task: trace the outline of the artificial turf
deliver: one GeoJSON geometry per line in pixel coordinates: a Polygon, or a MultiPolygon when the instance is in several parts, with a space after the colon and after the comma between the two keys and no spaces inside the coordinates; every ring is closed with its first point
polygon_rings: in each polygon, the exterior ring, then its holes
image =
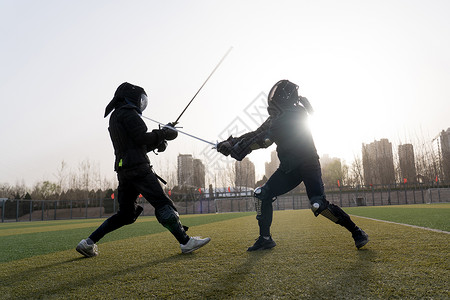
{"type": "MultiPolygon", "coordinates": [[[[50,231],[58,237],[67,236],[61,242],[70,244],[70,249],[51,251],[45,254],[31,254],[27,257],[6,261],[0,264],[0,299],[76,299],[80,298],[109,299],[296,299],[448,299],[450,295],[448,278],[450,278],[450,237],[448,233],[436,232],[352,216],[353,220],[369,234],[370,242],[364,248],[357,250],[349,233],[344,229],[321,216],[315,219],[310,210],[275,211],[272,234],[277,246],[270,250],[251,252],[245,251],[259,234],[254,214],[237,214],[230,219],[226,214],[199,216],[182,216],[183,223],[192,226],[189,231],[194,235],[210,236],[212,240],[208,245],[190,254],[182,254],[174,238],[166,231],[150,232],[150,226],[161,227],[151,217],[119,230],[99,244],[100,256],[88,259],[83,258],[73,249],[82,234],[90,231],[94,227],[50,231]],[[132,235],[143,230],[147,233],[132,235]]],[[[0,243],[4,244],[6,238],[23,236],[32,239],[33,233],[24,233],[2,236],[0,230],[0,243]]],[[[10,252],[19,247],[13,238],[9,242],[12,250],[2,249],[10,252]]],[[[75,222],[76,227],[84,222],[75,222]]]]}

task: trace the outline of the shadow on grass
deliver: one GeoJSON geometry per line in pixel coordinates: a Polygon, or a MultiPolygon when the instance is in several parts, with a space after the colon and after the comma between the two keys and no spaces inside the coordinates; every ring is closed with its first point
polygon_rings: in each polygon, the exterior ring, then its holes
{"type": "Polygon", "coordinates": [[[341,272],[336,272],[334,278],[326,278],[327,284],[325,285],[318,285],[317,287],[311,296],[315,298],[320,298],[326,295],[342,298],[355,298],[362,299],[371,294],[371,287],[373,283],[377,281],[378,274],[375,267],[377,256],[376,251],[364,248],[356,251],[358,252],[355,260],[343,268],[341,272]]]}
{"type": "MultiPolygon", "coordinates": [[[[103,273],[93,272],[89,272],[89,269],[93,267],[89,265],[81,266],[83,270],[78,270],[82,276],[72,277],[71,280],[63,280],[53,282],[51,287],[43,285],[33,289],[21,289],[19,298],[30,299],[42,298],[51,295],[64,295],[65,291],[69,291],[75,287],[89,287],[98,284],[98,281],[108,277],[116,277],[125,276],[131,273],[137,273],[143,269],[155,267],[162,264],[170,263],[174,263],[192,258],[193,253],[185,254],[180,253],[161,259],[156,259],[142,264],[125,267],[121,267],[114,270],[107,270],[103,273]]],[[[74,264],[82,261],[94,259],[94,258],[77,257],[67,260],[34,268],[29,268],[23,272],[15,273],[11,272],[7,278],[0,282],[0,287],[8,287],[12,285],[17,285],[17,282],[22,282],[33,281],[34,278],[42,277],[44,274],[53,272],[57,268],[80,268],[79,264],[74,264]]]]}
{"type": "Polygon", "coordinates": [[[225,273],[214,282],[212,283],[211,287],[207,290],[205,292],[200,298],[205,299],[217,298],[217,295],[220,295],[220,298],[231,298],[235,296],[234,290],[238,289],[242,289],[240,283],[244,281],[252,271],[252,270],[257,263],[267,255],[274,251],[271,249],[266,249],[268,250],[260,251],[248,252],[248,256],[246,260],[241,264],[237,266],[229,272],[225,273]]]}
{"type": "Polygon", "coordinates": [[[28,267],[25,271],[14,273],[8,273],[8,276],[5,278],[0,277],[0,286],[7,286],[12,284],[16,282],[28,280],[35,277],[40,274],[56,267],[62,267],[73,262],[85,259],[84,257],[78,257],[67,260],[41,266],[35,267],[28,267]]]}

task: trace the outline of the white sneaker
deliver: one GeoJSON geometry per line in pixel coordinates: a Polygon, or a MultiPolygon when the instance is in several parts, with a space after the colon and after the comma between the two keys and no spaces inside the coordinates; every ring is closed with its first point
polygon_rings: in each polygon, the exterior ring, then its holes
{"type": "Polygon", "coordinates": [[[203,239],[199,237],[190,237],[189,241],[184,245],[182,244],[180,244],[181,249],[182,253],[189,253],[194,251],[200,248],[205,245],[211,240],[209,237],[203,239]]]}
{"type": "Polygon", "coordinates": [[[76,248],[76,252],[77,251],[84,256],[90,258],[88,257],[93,257],[98,255],[98,247],[96,244],[90,245],[89,245],[85,239],[84,239],[80,241],[76,248]]]}

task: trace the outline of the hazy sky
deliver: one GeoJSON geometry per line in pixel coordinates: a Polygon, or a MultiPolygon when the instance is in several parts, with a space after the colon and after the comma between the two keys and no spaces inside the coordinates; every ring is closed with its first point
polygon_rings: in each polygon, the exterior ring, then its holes
{"type": "MultiPolygon", "coordinates": [[[[2,111],[0,122],[0,182],[13,184],[23,180],[29,187],[40,180],[55,180],[54,174],[63,160],[75,171],[84,159],[96,164],[104,177],[113,177],[113,152],[107,129],[108,119],[103,118],[104,109],[118,85],[125,81],[142,86],[148,92],[150,103],[144,115],[165,123],[175,120],[228,49],[234,48],[179,121],[184,130],[213,142],[223,137],[233,127],[256,129],[257,118],[249,112],[258,107],[264,111],[263,97],[279,79],[288,79],[298,84],[300,94],[308,98],[317,112],[311,121],[318,152],[350,161],[361,152],[361,144],[387,137],[394,144],[412,142],[418,137],[427,143],[442,130],[450,127],[449,109],[450,93],[450,0],[410,1],[331,1],[63,1],[1,0],[0,4],[1,46],[0,88],[2,111]]],[[[149,154],[156,168],[175,168],[178,153],[192,153],[202,160],[207,145],[187,137],[181,137],[169,143],[168,151],[157,156],[149,154]]],[[[261,175],[264,171],[264,161],[269,160],[273,146],[267,150],[259,150],[249,156],[261,175]]],[[[146,120],[149,129],[157,126],[146,120]]]]}

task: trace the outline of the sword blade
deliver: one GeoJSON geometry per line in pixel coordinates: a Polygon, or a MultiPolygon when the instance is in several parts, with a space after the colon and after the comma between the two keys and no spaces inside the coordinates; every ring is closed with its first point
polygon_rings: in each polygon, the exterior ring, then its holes
{"type": "Polygon", "coordinates": [[[163,127],[167,127],[180,133],[185,135],[203,142],[213,146],[213,148],[216,148],[217,144],[218,143],[213,143],[201,138],[188,133],[180,130],[178,128],[169,126],[151,118],[147,117],[142,115],[141,117],[146,119],[163,126],[163,127]]]}
{"type": "Polygon", "coordinates": [[[187,105],[175,121],[176,122],[173,122],[174,125],[178,124],[178,122],[181,117],[193,101],[197,95],[210,78],[218,68],[230,52],[231,52],[232,48],[231,46],[228,50],[216,66],[208,77],[187,105]]]}

